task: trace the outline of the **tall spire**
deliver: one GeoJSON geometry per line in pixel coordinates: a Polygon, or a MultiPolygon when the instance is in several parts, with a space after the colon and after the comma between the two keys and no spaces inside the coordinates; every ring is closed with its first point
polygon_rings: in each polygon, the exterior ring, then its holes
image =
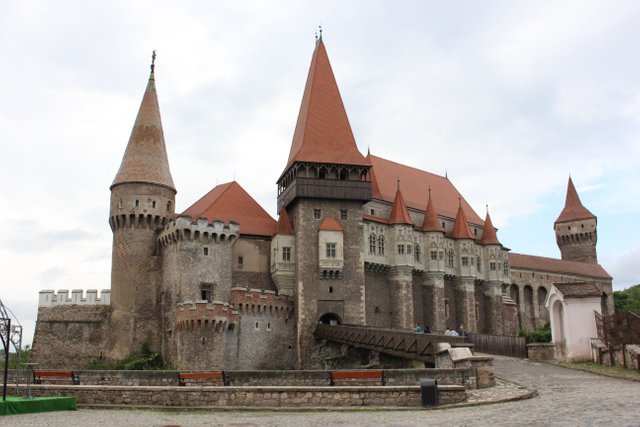
{"type": "Polygon", "coordinates": [[[149,79],[130,137],[121,165],[112,184],[111,188],[117,185],[130,182],[141,182],[161,185],[176,190],[171,176],[164,138],[155,83],[155,50],[152,56],[151,70],[149,79]]]}
{"type": "Polygon", "coordinates": [[[499,239],[498,241],[497,236],[496,230],[493,225],[489,214],[488,207],[487,208],[486,217],[484,227],[484,231],[480,243],[486,245],[500,245],[499,239]]]}
{"type": "Polygon", "coordinates": [[[465,214],[462,208],[461,200],[459,206],[452,233],[452,237],[458,239],[473,239],[471,231],[465,214]]]}
{"type": "Polygon", "coordinates": [[[431,189],[429,189],[429,195],[422,226],[422,231],[429,232],[434,231],[445,232],[440,221],[437,216],[431,197],[431,189]]]}
{"type": "Polygon", "coordinates": [[[330,63],[322,37],[320,32],[313,55],[296,126],[285,172],[296,161],[307,162],[358,165],[369,165],[357,147],[330,63]]]}
{"type": "Polygon", "coordinates": [[[393,207],[388,221],[392,224],[402,224],[413,225],[413,222],[412,222],[399,186],[399,180],[398,183],[398,187],[394,201],[393,207]]]}
{"type": "Polygon", "coordinates": [[[572,180],[569,176],[565,205],[559,216],[556,220],[555,223],[573,221],[578,220],[596,218],[596,216],[583,206],[581,202],[572,180]]]}

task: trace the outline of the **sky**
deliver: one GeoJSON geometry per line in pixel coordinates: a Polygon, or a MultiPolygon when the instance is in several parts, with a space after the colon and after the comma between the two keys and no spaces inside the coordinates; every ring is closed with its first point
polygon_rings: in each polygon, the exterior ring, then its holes
{"type": "Polygon", "coordinates": [[[180,213],[217,184],[237,180],[272,216],[276,217],[276,180],[286,163],[314,45],[314,34],[322,24],[324,40],[359,150],[448,177],[482,218],[487,203],[500,241],[515,252],[559,258],[552,225],[564,205],[568,176],[572,177],[584,205],[598,217],[598,259],[614,279],[614,290],[640,283],[640,113],[640,1],[358,1],[153,1],[0,1],[0,180],[0,264],[3,274],[0,298],[24,327],[24,343],[31,343],[40,289],[109,289],[112,235],[108,224],[109,186],[118,170],[148,78],[151,52],[157,49],[156,82],[171,170],[177,190],[176,211],[180,213]]]}

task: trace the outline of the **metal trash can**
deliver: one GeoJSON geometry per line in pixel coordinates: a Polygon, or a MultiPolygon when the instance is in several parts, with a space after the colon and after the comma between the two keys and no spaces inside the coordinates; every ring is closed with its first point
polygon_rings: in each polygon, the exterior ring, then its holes
{"type": "Polygon", "coordinates": [[[437,380],[433,379],[422,379],[420,381],[421,399],[423,407],[438,406],[438,393],[437,380]]]}

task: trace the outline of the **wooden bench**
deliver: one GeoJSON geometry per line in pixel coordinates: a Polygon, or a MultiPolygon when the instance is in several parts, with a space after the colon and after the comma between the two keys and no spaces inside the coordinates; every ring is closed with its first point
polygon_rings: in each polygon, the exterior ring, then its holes
{"type": "Polygon", "coordinates": [[[385,381],[383,371],[379,370],[366,370],[362,371],[330,371],[331,386],[342,385],[364,384],[369,385],[385,385],[385,381]]]}
{"type": "Polygon", "coordinates": [[[203,386],[208,385],[220,386],[221,385],[225,386],[229,384],[226,377],[224,371],[217,371],[215,372],[208,372],[186,373],[178,373],[179,386],[195,385],[199,385],[203,386]]]}
{"type": "Polygon", "coordinates": [[[51,383],[66,383],[74,385],[78,385],[79,381],[78,376],[72,371],[48,371],[34,370],[33,373],[34,384],[43,384],[44,382],[51,383]]]}

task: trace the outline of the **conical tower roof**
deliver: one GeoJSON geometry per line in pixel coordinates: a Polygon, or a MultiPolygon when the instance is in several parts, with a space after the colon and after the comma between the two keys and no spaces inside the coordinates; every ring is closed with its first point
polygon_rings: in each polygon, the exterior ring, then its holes
{"type": "Polygon", "coordinates": [[[154,72],[154,64],[152,68],[148,83],[141,103],[121,165],[112,184],[111,188],[119,184],[134,182],[152,183],[175,189],[170,170],[165,144],[156,90],[154,72]]]}
{"type": "Polygon", "coordinates": [[[460,204],[455,221],[454,226],[452,233],[452,237],[458,239],[473,239],[471,231],[469,227],[467,219],[461,204],[460,204]]]}
{"type": "Polygon", "coordinates": [[[403,224],[414,225],[410,217],[402,194],[399,185],[398,186],[392,210],[388,221],[392,224],[403,224]]]}
{"type": "Polygon", "coordinates": [[[359,165],[368,166],[369,164],[358,150],[330,63],[324,43],[320,37],[316,44],[311,63],[292,143],[286,168],[283,175],[295,161],[306,162],[359,165]]]}
{"type": "Polygon", "coordinates": [[[285,208],[282,208],[280,212],[277,226],[276,235],[294,235],[293,229],[287,212],[285,208]]]}
{"type": "Polygon", "coordinates": [[[442,224],[438,218],[431,198],[431,193],[429,190],[429,196],[425,213],[422,226],[422,231],[429,232],[437,231],[444,232],[442,224]]]}
{"type": "Polygon", "coordinates": [[[492,222],[488,210],[487,210],[485,222],[483,235],[480,241],[481,244],[486,245],[498,245],[502,244],[498,241],[496,230],[492,224],[492,222]]]}
{"type": "Polygon", "coordinates": [[[596,216],[583,206],[571,178],[569,176],[565,205],[559,216],[556,220],[555,223],[573,221],[578,220],[596,218],[596,216]]]}

